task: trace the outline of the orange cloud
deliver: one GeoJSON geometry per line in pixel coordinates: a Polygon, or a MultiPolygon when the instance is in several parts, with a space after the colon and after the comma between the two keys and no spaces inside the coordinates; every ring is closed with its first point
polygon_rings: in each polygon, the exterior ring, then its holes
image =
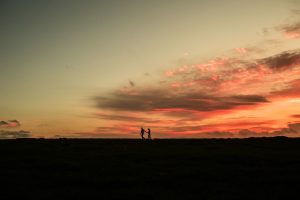
{"type": "MultiPolygon", "coordinates": [[[[217,58],[202,64],[196,64],[184,65],[176,69],[167,70],[162,80],[147,86],[131,84],[119,90],[113,91],[108,94],[104,94],[94,97],[96,107],[103,112],[95,116],[103,121],[110,121],[111,125],[98,127],[95,133],[108,134],[113,133],[119,135],[126,134],[130,137],[137,134],[141,125],[150,126],[155,130],[156,134],[162,137],[182,137],[187,135],[191,137],[234,137],[291,135],[299,133],[295,131],[296,121],[285,127],[271,115],[269,119],[250,120],[242,117],[238,120],[224,119],[237,113],[246,113],[255,115],[266,106],[275,109],[280,98],[293,98],[299,96],[300,54],[300,49],[287,51],[268,57],[257,59],[217,58]],[[272,102],[277,99],[276,103],[272,102]]],[[[282,118],[288,119],[293,114],[289,111],[282,113],[282,118]]]]}

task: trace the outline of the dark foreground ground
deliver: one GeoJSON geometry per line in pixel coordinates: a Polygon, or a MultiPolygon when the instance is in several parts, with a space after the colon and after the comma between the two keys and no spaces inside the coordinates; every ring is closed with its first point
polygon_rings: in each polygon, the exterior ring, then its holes
{"type": "Polygon", "coordinates": [[[300,139],[281,138],[239,139],[175,140],[159,140],[147,141],[123,139],[118,140],[100,139],[68,139],[52,140],[34,139],[0,140],[0,179],[1,183],[0,192],[0,199],[11,199],[16,196],[20,199],[127,199],[241,199],[300,199],[300,139]]]}

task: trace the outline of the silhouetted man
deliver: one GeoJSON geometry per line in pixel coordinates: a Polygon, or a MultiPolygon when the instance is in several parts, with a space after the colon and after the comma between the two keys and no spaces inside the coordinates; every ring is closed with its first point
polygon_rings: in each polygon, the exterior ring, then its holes
{"type": "Polygon", "coordinates": [[[141,131],[141,138],[144,139],[145,139],[144,136],[145,131],[142,126],[141,131]]]}
{"type": "Polygon", "coordinates": [[[148,133],[147,131],[148,135],[148,139],[151,139],[151,132],[149,127],[148,129],[148,133]]]}

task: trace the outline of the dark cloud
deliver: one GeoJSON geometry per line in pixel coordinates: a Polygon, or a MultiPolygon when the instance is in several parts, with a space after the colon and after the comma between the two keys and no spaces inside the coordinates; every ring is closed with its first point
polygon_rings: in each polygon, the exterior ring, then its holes
{"type": "Polygon", "coordinates": [[[217,138],[225,138],[236,137],[240,138],[253,137],[265,137],[284,136],[295,135],[300,134],[300,123],[291,123],[287,125],[287,128],[276,129],[264,126],[265,125],[275,124],[277,123],[271,120],[269,121],[263,121],[253,122],[249,121],[231,122],[226,123],[205,125],[195,126],[186,126],[172,127],[168,127],[161,129],[166,132],[173,133],[173,135],[187,135],[190,137],[196,137],[217,138]],[[244,127],[250,127],[248,128],[241,128],[241,124],[244,127]],[[256,127],[250,126],[252,125],[259,125],[256,127]]]}
{"type": "Polygon", "coordinates": [[[6,121],[0,121],[0,127],[4,128],[8,128],[19,127],[21,125],[19,121],[17,120],[8,120],[6,121]]]}
{"type": "Polygon", "coordinates": [[[204,126],[199,126],[199,125],[197,126],[183,126],[169,127],[165,128],[169,131],[174,132],[183,132],[181,133],[192,131],[200,131],[203,127],[204,126]]]}
{"type": "Polygon", "coordinates": [[[14,131],[0,130],[0,139],[7,139],[22,138],[27,138],[31,136],[31,133],[27,131],[19,130],[21,131],[14,131]]]}
{"type": "Polygon", "coordinates": [[[267,131],[257,132],[252,130],[246,129],[239,130],[239,131],[236,135],[236,137],[242,138],[255,137],[269,137],[282,136],[286,135],[292,131],[288,130],[290,129],[284,128],[283,129],[275,131],[267,131]]]}
{"type": "Polygon", "coordinates": [[[266,65],[270,68],[274,70],[279,71],[289,69],[293,67],[298,66],[300,65],[300,50],[298,49],[296,50],[290,51],[286,51],[276,55],[262,59],[261,62],[262,63],[266,65]]]}
{"type": "Polygon", "coordinates": [[[299,19],[300,11],[300,5],[299,0],[295,0],[295,1],[290,0],[290,2],[292,6],[290,9],[290,13],[289,17],[285,20],[287,22],[274,28],[277,30],[285,34],[287,38],[298,38],[300,35],[300,23],[299,19]]]}
{"type": "Polygon", "coordinates": [[[226,131],[213,131],[209,132],[204,132],[198,135],[201,135],[201,137],[208,138],[230,138],[235,137],[234,133],[226,131]]]}
{"type": "MultiPolygon", "coordinates": [[[[133,135],[134,134],[130,134],[124,135],[126,134],[116,134],[112,132],[108,133],[98,132],[80,132],[78,133],[73,133],[72,138],[77,138],[75,137],[82,138],[104,138],[108,139],[112,138],[116,139],[115,138],[119,139],[122,138],[136,138],[140,135],[137,134],[133,135]]],[[[111,131],[110,129],[109,131],[111,131]]]]}
{"type": "Polygon", "coordinates": [[[239,131],[238,134],[240,137],[252,137],[258,135],[256,132],[246,129],[243,129],[239,131]]]}
{"type": "Polygon", "coordinates": [[[134,122],[138,122],[151,123],[155,123],[160,121],[158,120],[157,120],[141,117],[136,117],[125,115],[127,116],[123,115],[109,114],[96,114],[96,117],[100,119],[109,120],[121,121],[134,122]]]}
{"type": "Polygon", "coordinates": [[[255,103],[264,102],[268,102],[268,101],[265,97],[257,95],[235,95],[237,96],[232,96],[232,98],[239,101],[240,102],[250,103],[249,104],[252,102],[255,103]]]}
{"type": "MultiPolygon", "coordinates": [[[[283,31],[286,32],[300,32],[300,22],[293,22],[295,23],[287,24],[283,25],[278,27],[278,29],[283,31]]],[[[294,10],[294,12],[299,12],[299,10],[294,10]]]]}
{"type": "Polygon", "coordinates": [[[291,130],[287,128],[284,128],[278,131],[273,131],[267,132],[269,131],[258,132],[247,129],[242,129],[237,132],[237,133],[229,131],[217,131],[205,132],[197,134],[197,136],[208,138],[240,138],[259,137],[270,137],[281,136],[285,136],[292,133],[296,133],[291,130]]]}
{"type": "Polygon", "coordinates": [[[132,88],[133,86],[134,88],[135,84],[133,81],[129,80],[129,84],[132,88]]]}
{"type": "Polygon", "coordinates": [[[8,125],[8,123],[4,121],[0,121],[0,126],[4,126],[8,125]]]}
{"type": "Polygon", "coordinates": [[[300,123],[291,123],[289,124],[288,125],[290,131],[291,129],[291,131],[296,133],[300,133],[300,123]]]}
{"type": "Polygon", "coordinates": [[[288,83],[288,87],[284,89],[277,91],[275,91],[271,92],[270,96],[275,97],[287,98],[292,97],[299,97],[300,95],[300,79],[295,79],[297,80],[294,80],[288,83]]]}
{"type": "Polygon", "coordinates": [[[119,110],[130,111],[150,111],[162,109],[178,109],[200,111],[206,111],[223,110],[232,109],[239,106],[255,105],[261,103],[265,103],[269,101],[265,97],[256,95],[240,95],[224,97],[210,96],[206,96],[199,94],[190,93],[180,94],[175,94],[168,90],[146,90],[144,91],[140,91],[136,94],[132,95],[131,94],[121,93],[117,92],[106,98],[102,97],[96,97],[97,107],[103,109],[119,110]]]}
{"type": "Polygon", "coordinates": [[[116,135],[114,134],[126,136],[131,135],[137,135],[139,132],[139,127],[131,124],[125,123],[122,123],[118,124],[110,126],[105,126],[97,127],[95,133],[97,134],[99,134],[116,135]]]}
{"type": "Polygon", "coordinates": [[[300,114],[294,114],[296,115],[291,115],[291,117],[296,118],[300,118],[300,114]]]}
{"type": "Polygon", "coordinates": [[[204,135],[204,136],[217,137],[215,138],[222,137],[236,137],[240,138],[253,137],[267,137],[282,136],[286,136],[292,134],[299,134],[300,132],[300,123],[290,123],[289,125],[288,123],[288,128],[283,128],[278,130],[270,131],[260,131],[258,132],[253,130],[247,129],[242,129],[240,130],[236,133],[229,131],[223,131],[219,132],[217,131],[200,133],[204,135]]]}
{"type": "Polygon", "coordinates": [[[235,121],[223,123],[218,123],[202,125],[194,126],[184,126],[168,127],[169,130],[174,131],[184,132],[188,131],[192,131],[199,130],[197,131],[212,129],[217,129],[215,130],[224,129],[222,130],[227,129],[225,130],[232,129],[238,129],[241,127],[249,127],[266,125],[270,125],[275,123],[277,122],[273,120],[261,121],[251,121],[239,120],[235,120],[235,121]]]}

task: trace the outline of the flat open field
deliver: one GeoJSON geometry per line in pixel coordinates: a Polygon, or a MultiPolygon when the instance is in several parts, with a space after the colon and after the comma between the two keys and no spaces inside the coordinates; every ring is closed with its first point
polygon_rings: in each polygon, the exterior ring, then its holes
{"type": "Polygon", "coordinates": [[[180,139],[172,140],[166,139],[147,141],[128,139],[60,139],[55,140],[35,139],[0,140],[0,167],[1,179],[0,199],[8,199],[18,196],[22,199],[159,199],[298,199],[300,184],[300,139],[279,138],[233,139],[180,139]]]}

